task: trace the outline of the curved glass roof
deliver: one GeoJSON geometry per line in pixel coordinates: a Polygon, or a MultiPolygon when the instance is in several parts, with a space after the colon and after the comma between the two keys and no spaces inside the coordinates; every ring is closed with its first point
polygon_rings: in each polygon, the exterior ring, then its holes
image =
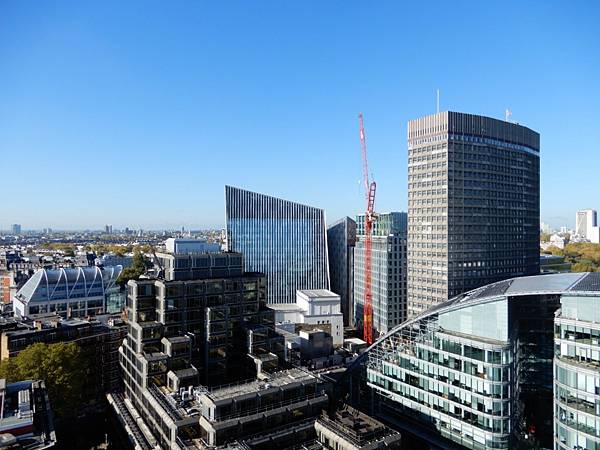
{"type": "Polygon", "coordinates": [[[17,293],[15,297],[21,302],[25,304],[32,302],[43,302],[47,301],[103,295],[106,290],[114,286],[123,268],[121,265],[101,268],[95,266],[55,269],[40,269],[31,277],[17,293]]]}
{"type": "Polygon", "coordinates": [[[400,324],[378,339],[348,367],[348,371],[356,367],[372,348],[378,345],[390,336],[407,327],[427,317],[475,305],[489,302],[506,297],[548,294],[564,294],[570,292],[576,292],[577,294],[600,295],[600,273],[567,273],[542,275],[514,278],[487,285],[465,293],[439,304],[425,311],[419,315],[400,324]]]}

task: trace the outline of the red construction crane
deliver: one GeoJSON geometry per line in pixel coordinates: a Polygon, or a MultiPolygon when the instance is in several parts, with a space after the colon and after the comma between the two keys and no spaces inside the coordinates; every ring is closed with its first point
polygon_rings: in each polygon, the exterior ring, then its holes
{"type": "Polygon", "coordinates": [[[364,277],[365,281],[364,288],[365,293],[364,300],[363,337],[368,344],[373,344],[373,319],[371,278],[372,270],[372,231],[375,218],[374,208],[375,202],[376,185],[375,181],[369,182],[369,178],[367,152],[366,139],[362,112],[359,114],[360,138],[363,162],[363,173],[366,203],[365,222],[365,272],[364,277]]]}

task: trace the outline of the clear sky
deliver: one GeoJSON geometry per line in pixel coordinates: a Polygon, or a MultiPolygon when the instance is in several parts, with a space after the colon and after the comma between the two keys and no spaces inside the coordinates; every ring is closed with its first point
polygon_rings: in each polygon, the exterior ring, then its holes
{"type": "Polygon", "coordinates": [[[441,108],[503,118],[506,107],[513,111],[512,119],[541,133],[542,219],[556,225],[573,225],[576,208],[600,208],[598,177],[600,162],[600,1],[432,1],[428,2],[290,1],[45,1],[0,1],[0,229],[19,222],[26,228],[100,228],[106,223],[137,228],[223,227],[225,183],[324,208],[329,222],[364,209],[357,113],[364,112],[371,170],[378,184],[377,210],[407,210],[406,121],[435,111],[435,91],[441,89],[441,108]]]}

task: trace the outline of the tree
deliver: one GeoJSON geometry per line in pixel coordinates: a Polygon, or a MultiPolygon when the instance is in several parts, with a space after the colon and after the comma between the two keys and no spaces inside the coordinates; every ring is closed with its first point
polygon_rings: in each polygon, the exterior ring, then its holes
{"type": "Polygon", "coordinates": [[[551,235],[548,233],[541,233],[540,237],[540,241],[543,242],[549,242],[550,240],[551,235]]]}
{"type": "Polygon", "coordinates": [[[31,345],[14,357],[0,362],[0,377],[10,381],[33,380],[44,380],[51,402],[52,408],[60,418],[76,416],[77,408],[81,403],[84,389],[85,372],[89,362],[82,354],[79,346],[75,343],[66,343],[62,342],[53,344],[38,343],[31,345]]]}
{"type": "Polygon", "coordinates": [[[125,268],[121,273],[117,281],[117,283],[123,286],[131,279],[137,280],[151,265],[150,261],[148,260],[140,250],[136,248],[134,251],[132,266],[125,268]]]}
{"type": "Polygon", "coordinates": [[[566,262],[571,263],[571,272],[589,272],[600,271],[600,244],[588,243],[570,243],[565,246],[563,250],[553,246],[548,248],[546,252],[554,255],[563,256],[566,262]]]}

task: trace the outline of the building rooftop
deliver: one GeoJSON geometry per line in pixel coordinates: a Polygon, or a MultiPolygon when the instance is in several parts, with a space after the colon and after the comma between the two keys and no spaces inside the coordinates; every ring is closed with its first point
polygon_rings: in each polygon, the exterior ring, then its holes
{"type": "Polygon", "coordinates": [[[285,370],[271,374],[268,379],[264,381],[258,380],[254,380],[213,388],[205,395],[216,403],[216,402],[250,394],[254,394],[260,391],[267,389],[280,387],[295,383],[311,381],[316,381],[316,378],[311,374],[303,370],[296,368],[285,370]]]}
{"type": "Polygon", "coordinates": [[[366,341],[363,340],[359,338],[346,338],[345,340],[344,338],[344,343],[350,343],[360,345],[366,344],[366,341]]]}
{"type": "Polygon", "coordinates": [[[510,279],[490,284],[462,294],[432,307],[415,317],[400,324],[381,337],[368,348],[362,355],[354,361],[348,369],[348,373],[361,364],[363,358],[368,354],[369,350],[375,347],[390,336],[428,317],[475,305],[492,302],[505,297],[519,297],[533,295],[560,295],[572,293],[579,295],[587,295],[600,297],[600,273],[594,272],[592,273],[570,273],[544,274],[510,279]]]}
{"type": "Polygon", "coordinates": [[[23,303],[38,302],[44,302],[53,300],[103,295],[106,289],[114,285],[122,270],[122,265],[102,267],[94,266],[54,269],[39,269],[23,286],[14,297],[23,303]]]}
{"type": "Polygon", "coordinates": [[[73,318],[66,319],[54,314],[41,314],[31,315],[26,318],[15,321],[16,327],[2,332],[13,339],[33,333],[44,331],[50,332],[51,330],[62,329],[62,330],[86,327],[108,327],[124,325],[123,320],[117,315],[110,315],[108,314],[95,316],[91,319],[73,318]]]}
{"type": "Polygon", "coordinates": [[[325,289],[312,289],[310,290],[298,290],[297,292],[302,294],[309,298],[320,299],[318,298],[329,297],[334,297],[338,298],[340,296],[329,290],[325,289]]]}
{"type": "Polygon", "coordinates": [[[376,443],[386,442],[386,446],[393,444],[399,444],[401,437],[399,433],[385,426],[385,425],[371,417],[351,407],[347,407],[330,415],[324,412],[316,422],[329,429],[341,438],[352,443],[358,448],[380,448],[376,443]]]}
{"type": "Polygon", "coordinates": [[[554,274],[539,275],[515,278],[493,283],[465,293],[437,305],[423,313],[427,315],[452,306],[462,306],[466,304],[475,302],[479,303],[503,296],[514,296],[548,294],[563,294],[570,291],[585,292],[592,294],[600,294],[600,273],[562,273],[554,274]]]}
{"type": "Polygon", "coordinates": [[[268,307],[274,310],[279,311],[287,311],[291,312],[296,311],[303,311],[303,309],[295,303],[272,303],[274,304],[269,304],[268,307]]]}
{"type": "Polygon", "coordinates": [[[1,448],[14,448],[7,445],[10,443],[16,444],[19,448],[27,448],[33,450],[52,448],[56,442],[53,424],[53,420],[43,381],[23,381],[7,384],[5,379],[0,379],[0,434],[2,438],[0,445],[6,445],[1,448]]]}

